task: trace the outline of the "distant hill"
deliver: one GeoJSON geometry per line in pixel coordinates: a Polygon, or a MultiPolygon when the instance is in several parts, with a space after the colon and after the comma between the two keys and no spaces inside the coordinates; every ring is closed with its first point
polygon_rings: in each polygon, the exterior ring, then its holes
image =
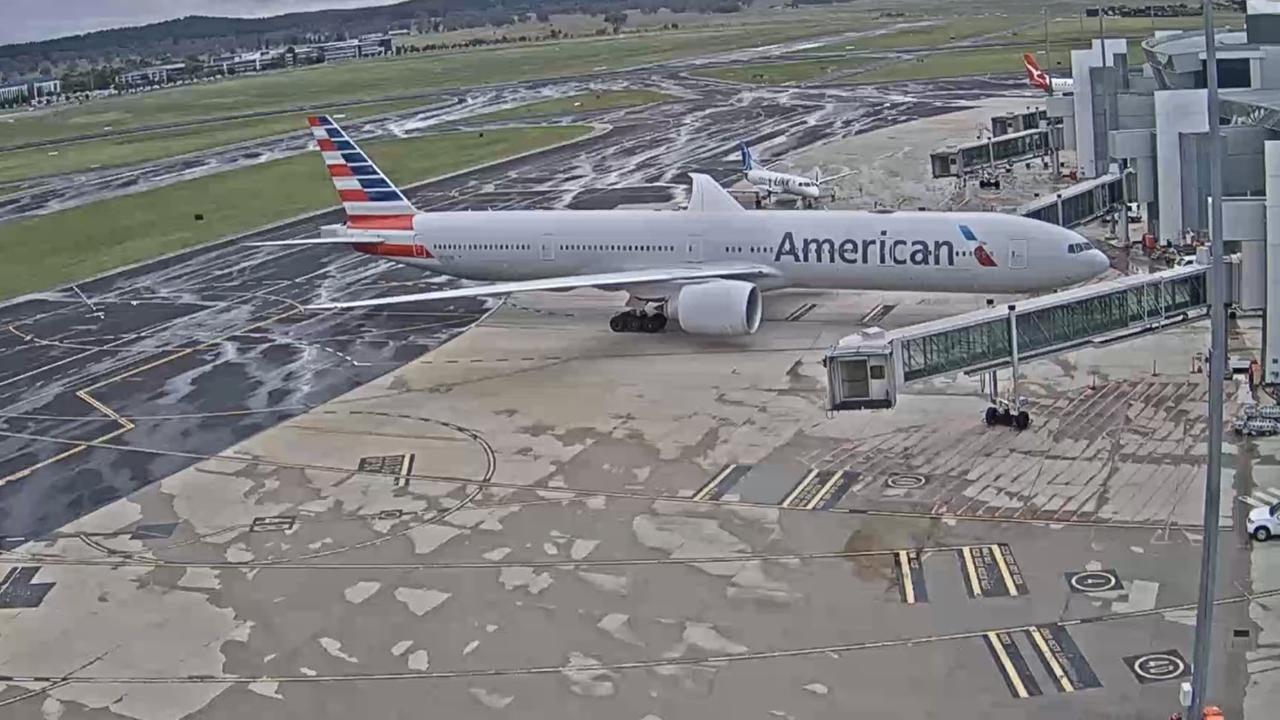
{"type": "Polygon", "coordinates": [[[596,15],[635,9],[648,13],[664,7],[674,11],[735,12],[752,0],[406,0],[397,4],[364,8],[293,13],[265,18],[236,18],[193,16],[135,27],[118,28],[35,42],[0,46],[0,74],[8,77],[34,73],[51,74],[57,68],[173,58],[177,59],[272,46],[341,39],[396,29],[442,30],[511,24],[528,17],[546,20],[550,14],[573,13],[596,15]]]}

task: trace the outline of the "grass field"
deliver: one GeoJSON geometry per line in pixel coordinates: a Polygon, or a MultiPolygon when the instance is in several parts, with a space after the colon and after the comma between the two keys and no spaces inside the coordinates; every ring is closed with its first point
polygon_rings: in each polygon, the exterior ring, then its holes
{"type": "MultiPolygon", "coordinates": [[[[1040,38],[1040,43],[934,53],[917,57],[846,78],[843,82],[856,83],[884,82],[971,76],[1022,72],[1020,56],[1027,51],[1036,54],[1042,65],[1058,76],[1070,76],[1070,50],[1087,47],[1090,40],[1099,36],[1096,18],[1085,18],[1083,31],[1079,19],[1058,19],[1050,22],[1050,48],[1053,54],[1052,65],[1046,65],[1044,59],[1043,30],[1022,33],[1017,37],[1032,41],[1040,38]]],[[[1128,43],[1128,61],[1132,67],[1145,61],[1141,48],[1141,41],[1153,32],[1152,23],[1149,19],[1127,18],[1106,18],[1104,27],[1109,37],[1125,36],[1131,38],[1128,43]]],[[[1155,18],[1154,30],[1202,28],[1202,18],[1155,18]]],[[[1229,14],[1217,18],[1219,26],[1241,27],[1243,16],[1229,14]]]]}
{"type": "Polygon", "coordinates": [[[820,50],[835,51],[851,48],[858,50],[886,50],[911,47],[944,47],[951,42],[1008,30],[1035,21],[1035,15],[1028,14],[1015,16],[1001,15],[983,15],[939,18],[937,23],[882,34],[842,41],[825,46],[820,50]]]}
{"type": "MultiPolygon", "coordinates": [[[[157,131],[36,149],[0,153],[0,183],[29,178],[87,170],[96,166],[107,167],[129,165],[215,148],[293,131],[306,133],[305,116],[311,113],[299,113],[219,123],[192,128],[157,131]]],[[[394,111],[423,106],[423,100],[374,103],[329,111],[349,119],[357,119],[394,111]]]]}
{"type": "Polygon", "coordinates": [[[850,29],[866,21],[863,15],[850,13],[843,22],[785,22],[687,31],[683,30],[605,38],[431,53],[291,70],[107,99],[30,117],[20,117],[2,127],[0,143],[8,144],[68,137],[101,130],[105,125],[117,129],[222,116],[253,110],[285,109],[302,105],[382,98],[392,95],[619,68],[689,56],[780,42],[850,29]]]}
{"type": "Polygon", "coordinates": [[[672,96],[660,92],[645,90],[620,90],[614,91],[590,92],[530,103],[495,112],[468,118],[464,121],[470,123],[515,120],[533,117],[554,116],[602,110],[630,107],[670,100],[672,96]]]}
{"type": "MultiPolygon", "coordinates": [[[[910,47],[933,47],[944,49],[948,43],[998,33],[1002,34],[990,39],[1015,43],[1044,43],[1044,27],[1035,13],[1023,15],[999,15],[944,17],[936,24],[831,44],[821,49],[831,51],[847,49],[860,50],[886,50],[910,47]]],[[[1141,18],[1105,18],[1103,27],[1108,36],[1146,37],[1155,30],[1178,29],[1200,29],[1203,21],[1198,17],[1145,19],[1141,18]]],[[[1051,44],[1085,43],[1098,36],[1098,18],[1076,17],[1051,19],[1049,30],[1051,44]]],[[[1243,14],[1219,13],[1214,16],[1218,26],[1229,25],[1236,28],[1243,27],[1243,14]]]]}
{"type": "MultiPolygon", "coordinates": [[[[1199,17],[1157,18],[1153,20],[1140,18],[1104,18],[1104,30],[1109,37],[1124,36],[1135,38],[1144,38],[1152,34],[1154,30],[1195,30],[1203,28],[1203,19],[1199,17]]],[[[1099,36],[1098,18],[1083,17],[1052,19],[1049,30],[1051,41],[1057,43],[1085,42],[1099,36]]],[[[1239,29],[1243,27],[1244,15],[1219,11],[1214,13],[1216,27],[1230,26],[1239,29]]],[[[1030,42],[1043,42],[1043,27],[1039,26],[1023,34],[1030,42]]]]}
{"type": "MultiPolygon", "coordinates": [[[[934,53],[911,58],[864,73],[846,77],[842,80],[847,83],[871,83],[984,75],[989,74],[1023,72],[1021,55],[1026,52],[1037,52],[1042,46],[985,48],[934,53]]],[[[1056,57],[1069,67],[1065,45],[1056,57]]],[[[1055,64],[1055,74],[1063,72],[1055,64]]]]}
{"type": "MultiPolygon", "coordinates": [[[[9,297],[54,286],[256,228],[286,218],[338,204],[335,191],[316,153],[306,153],[242,169],[211,175],[136,194],[110,199],[51,214],[0,224],[0,250],[6,259],[0,266],[0,297],[9,297]],[[203,223],[192,219],[195,213],[204,213],[203,223]]],[[[442,134],[366,143],[363,147],[392,179],[403,185],[584,136],[591,130],[583,125],[539,128],[514,128],[485,131],[483,138],[476,132],[442,134]]]]}
{"type": "Polygon", "coordinates": [[[836,71],[852,69],[874,62],[872,58],[851,57],[776,63],[767,63],[717,68],[690,73],[694,75],[735,82],[765,85],[777,85],[814,80],[836,71]]]}

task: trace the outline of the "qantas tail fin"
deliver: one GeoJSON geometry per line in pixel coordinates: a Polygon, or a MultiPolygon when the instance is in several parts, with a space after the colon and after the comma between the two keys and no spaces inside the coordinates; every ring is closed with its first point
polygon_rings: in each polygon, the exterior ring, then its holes
{"type": "Polygon", "coordinates": [[[1048,74],[1041,69],[1035,59],[1034,55],[1030,53],[1023,54],[1024,65],[1027,75],[1029,84],[1046,91],[1050,91],[1050,80],[1048,74]]]}
{"type": "Polygon", "coordinates": [[[413,216],[418,211],[343,130],[329,116],[312,116],[307,120],[347,215],[347,227],[351,229],[374,230],[413,230],[413,216]]]}

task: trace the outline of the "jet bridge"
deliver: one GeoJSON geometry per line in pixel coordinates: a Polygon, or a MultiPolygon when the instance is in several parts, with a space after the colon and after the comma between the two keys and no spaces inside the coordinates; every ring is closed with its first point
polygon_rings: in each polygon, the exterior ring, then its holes
{"type": "MultiPolygon", "coordinates": [[[[1107,345],[1208,316],[1207,265],[1197,264],[1151,274],[1135,275],[1026,300],[1001,308],[992,308],[885,332],[875,327],[847,337],[828,350],[823,362],[828,374],[828,410],[841,411],[895,407],[899,391],[908,383],[956,373],[977,374],[1012,366],[1014,374],[1013,416],[1021,416],[1015,424],[1023,428],[1029,419],[1016,395],[1017,363],[1085,347],[1107,345]]],[[[1000,405],[1000,417],[1010,419],[1010,404],[1000,405]]],[[[998,410],[988,409],[988,423],[998,410]]]]}
{"type": "MultiPolygon", "coordinates": [[[[1126,197],[1134,197],[1133,193],[1126,193],[1125,183],[1129,181],[1125,173],[1112,172],[1099,177],[1080,182],[1053,194],[1023,205],[1017,210],[1016,214],[1069,228],[1075,228],[1125,206],[1126,197]]],[[[1132,170],[1126,172],[1132,176],[1132,170]]]]}

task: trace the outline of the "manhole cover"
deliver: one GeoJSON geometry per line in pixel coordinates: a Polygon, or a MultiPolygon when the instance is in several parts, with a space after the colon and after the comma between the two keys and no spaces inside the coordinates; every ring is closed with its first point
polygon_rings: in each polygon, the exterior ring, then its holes
{"type": "Polygon", "coordinates": [[[1067,573],[1065,577],[1072,592],[1085,593],[1103,592],[1120,589],[1122,585],[1116,572],[1112,570],[1099,570],[1067,573]]]}
{"type": "Polygon", "coordinates": [[[1124,661],[1139,682],[1143,684],[1177,679],[1190,676],[1189,666],[1176,649],[1167,651],[1153,652],[1124,658],[1124,661]]]}
{"type": "Polygon", "coordinates": [[[907,490],[920,488],[926,484],[926,477],[914,474],[893,475],[886,480],[886,486],[890,488],[907,490]]]}

